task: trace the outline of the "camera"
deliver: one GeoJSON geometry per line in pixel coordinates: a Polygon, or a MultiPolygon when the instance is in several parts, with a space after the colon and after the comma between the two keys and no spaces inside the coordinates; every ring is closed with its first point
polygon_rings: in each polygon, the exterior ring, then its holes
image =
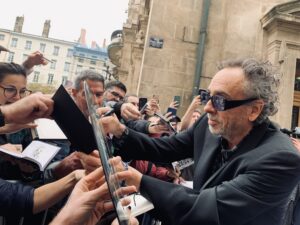
{"type": "Polygon", "coordinates": [[[296,127],[292,130],[291,130],[284,128],[280,129],[281,132],[286,134],[291,137],[296,138],[300,138],[300,127],[296,127]]]}

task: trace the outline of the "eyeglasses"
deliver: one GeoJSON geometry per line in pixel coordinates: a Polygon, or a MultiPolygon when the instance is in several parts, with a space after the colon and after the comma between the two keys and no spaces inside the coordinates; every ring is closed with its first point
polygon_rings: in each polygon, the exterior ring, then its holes
{"type": "Polygon", "coordinates": [[[22,89],[18,91],[16,88],[12,87],[4,87],[0,85],[0,89],[1,87],[4,91],[4,96],[9,99],[14,97],[19,93],[20,98],[26,97],[27,96],[31,94],[33,92],[27,89],[22,89]]]}
{"type": "Polygon", "coordinates": [[[114,91],[109,90],[109,92],[120,100],[121,100],[125,99],[118,93],[114,91]]]}
{"type": "Polygon", "coordinates": [[[207,103],[210,99],[212,102],[213,107],[218,111],[223,111],[240,106],[255,100],[257,100],[257,98],[252,98],[241,100],[227,100],[223,97],[225,96],[217,95],[211,96],[209,92],[208,91],[203,89],[199,89],[199,93],[202,105],[203,104],[207,104],[207,103]]]}

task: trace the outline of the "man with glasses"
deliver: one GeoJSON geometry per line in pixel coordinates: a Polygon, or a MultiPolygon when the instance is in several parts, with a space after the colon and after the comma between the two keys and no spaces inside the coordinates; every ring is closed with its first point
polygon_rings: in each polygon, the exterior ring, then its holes
{"type": "Polygon", "coordinates": [[[197,225],[202,224],[221,225],[280,225],[286,212],[285,208],[292,190],[299,181],[300,175],[300,156],[287,136],[281,133],[268,118],[277,112],[279,79],[271,64],[252,59],[225,61],[212,79],[207,91],[200,91],[201,98],[205,113],[192,127],[187,130],[167,138],[150,138],[125,127],[112,117],[100,118],[107,132],[115,134],[115,153],[122,156],[123,160],[140,159],[170,162],[191,157],[195,161],[194,170],[193,190],[161,181],[144,175],[133,169],[130,174],[119,173],[117,177],[122,177],[128,185],[135,185],[140,192],[155,205],[153,214],[165,224],[180,225],[197,225]]]}
{"type": "Polygon", "coordinates": [[[112,101],[116,102],[123,101],[124,98],[127,91],[126,87],[122,82],[115,80],[116,81],[111,81],[106,84],[105,87],[104,100],[107,102],[112,101]]]}

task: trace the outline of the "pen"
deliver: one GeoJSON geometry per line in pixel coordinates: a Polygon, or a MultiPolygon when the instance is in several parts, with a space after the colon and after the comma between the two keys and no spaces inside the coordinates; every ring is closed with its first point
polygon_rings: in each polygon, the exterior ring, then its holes
{"type": "Polygon", "coordinates": [[[43,56],[41,57],[47,61],[52,63],[53,62],[49,59],[43,56]]]}

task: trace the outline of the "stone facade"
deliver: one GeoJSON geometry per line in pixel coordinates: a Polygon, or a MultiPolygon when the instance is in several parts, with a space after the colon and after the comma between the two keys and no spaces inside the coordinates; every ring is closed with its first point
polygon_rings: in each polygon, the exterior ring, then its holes
{"type": "Polygon", "coordinates": [[[123,28],[123,38],[120,53],[119,79],[126,84],[130,92],[136,93],[140,96],[150,97],[154,94],[159,94],[161,98],[161,105],[164,110],[175,95],[181,95],[183,102],[179,112],[181,116],[191,100],[193,88],[198,85],[203,88],[207,87],[216,70],[217,62],[230,58],[245,57],[254,57],[269,61],[278,66],[282,74],[283,84],[280,91],[281,105],[278,113],[273,119],[284,127],[291,128],[293,106],[300,106],[296,101],[294,87],[296,68],[296,60],[300,58],[300,1],[276,0],[216,0],[210,1],[207,29],[200,32],[206,32],[204,55],[200,84],[194,84],[195,70],[197,64],[200,28],[202,17],[202,9],[204,0],[167,0],[163,1],[155,0],[129,0],[128,18],[123,28]],[[152,39],[163,41],[162,49],[149,46],[152,39]]]}

